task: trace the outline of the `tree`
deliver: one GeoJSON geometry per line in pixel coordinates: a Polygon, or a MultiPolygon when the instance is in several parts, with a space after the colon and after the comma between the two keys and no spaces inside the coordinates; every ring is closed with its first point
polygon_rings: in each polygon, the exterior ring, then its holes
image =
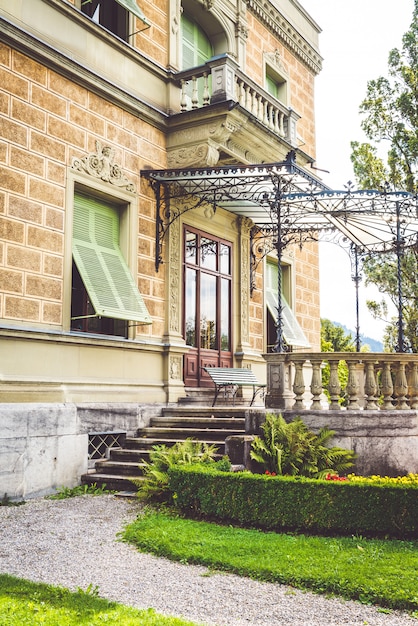
{"type": "MultiPolygon", "coordinates": [[[[356,179],[360,187],[377,189],[388,183],[396,189],[416,193],[418,179],[418,0],[415,0],[412,23],[402,40],[402,50],[394,49],[389,53],[388,66],[388,78],[382,77],[368,82],[366,97],[360,105],[360,113],[364,115],[361,126],[370,143],[351,142],[351,158],[356,179]],[[388,146],[386,161],[377,151],[384,145],[388,146]]],[[[418,352],[418,289],[416,282],[418,263],[418,247],[404,251],[401,260],[401,274],[403,294],[402,309],[406,349],[418,352]]],[[[395,254],[375,255],[365,259],[363,268],[366,284],[374,284],[398,308],[398,289],[397,260],[395,254]]],[[[379,302],[367,302],[368,307],[372,314],[388,322],[384,340],[386,349],[393,350],[397,347],[397,317],[387,320],[387,301],[379,302]]]]}
{"type": "Polygon", "coordinates": [[[351,334],[346,334],[342,326],[335,324],[328,319],[321,319],[321,352],[355,352],[355,345],[351,334]]]}

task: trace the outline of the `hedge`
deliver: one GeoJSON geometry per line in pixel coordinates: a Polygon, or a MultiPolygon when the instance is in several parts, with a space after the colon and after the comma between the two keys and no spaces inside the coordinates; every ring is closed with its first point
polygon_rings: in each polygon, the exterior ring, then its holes
{"type": "Polygon", "coordinates": [[[174,467],[169,470],[169,489],[178,508],[186,515],[198,516],[238,525],[276,531],[293,530],[315,533],[349,535],[358,534],[366,536],[402,538],[418,538],[418,486],[386,485],[363,482],[341,482],[295,477],[257,475],[249,472],[222,472],[214,469],[190,466],[174,467]]]}

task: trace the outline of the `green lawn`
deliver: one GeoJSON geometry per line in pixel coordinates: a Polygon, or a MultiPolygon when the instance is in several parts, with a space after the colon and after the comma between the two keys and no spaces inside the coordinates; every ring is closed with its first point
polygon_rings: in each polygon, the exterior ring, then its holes
{"type": "Polygon", "coordinates": [[[418,618],[418,541],[381,540],[358,537],[345,538],[337,537],[331,538],[293,534],[265,532],[187,519],[164,512],[150,510],[128,526],[121,535],[123,540],[135,544],[139,550],[185,563],[201,564],[213,569],[231,572],[260,580],[287,584],[324,593],[329,593],[386,607],[413,611],[418,618]]]}
{"type": "Polygon", "coordinates": [[[93,626],[105,624],[111,626],[194,626],[191,622],[160,615],[151,609],[145,610],[139,610],[131,608],[97,597],[97,590],[89,590],[72,593],[66,589],[19,579],[0,573],[0,626],[35,626],[39,625],[48,626],[93,626]]]}

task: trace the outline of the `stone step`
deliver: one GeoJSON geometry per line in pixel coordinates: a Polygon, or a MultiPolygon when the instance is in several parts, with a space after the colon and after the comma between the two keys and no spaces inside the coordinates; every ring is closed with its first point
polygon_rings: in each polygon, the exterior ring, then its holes
{"type": "Polygon", "coordinates": [[[142,437],[168,441],[183,441],[186,439],[191,438],[203,441],[216,443],[225,441],[226,437],[240,433],[234,429],[212,429],[208,428],[199,430],[200,429],[180,428],[168,428],[148,427],[138,431],[138,437],[142,437]]]}
{"type": "Polygon", "coordinates": [[[148,461],[151,448],[140,447],[136,449],[130,448],[111,448],[109,451],[109,460],[113,462],[132,462],[141,463],[143,460],[148,461]]]}
{"type": "Polygon", "coordinates": [[[104,473],[94,472],[82,475],[81,480],[82,484],[102,486],[105,485],[107,489],[113,491],[135,493],[138,489],[132,481],[132,479],[141,480],[141,476],[120,476],[104,473]]]}
{"type": "Polygon", "coordinates": [[[128,476],[142,476],[142,468],[144,467],[144,463],[132,461],[118,461],[111,459],[106,459],[100,460],[95,463],[95,470],[99,473],[105,472],[105,473],[113,475],[128,476]]]}
{"type": "Polygon", "coordinates": [[[120,447],[109,448],[109,458],[96,461],[94,471],[82,476],[82,482],[86,484],[106,484],[107,488],[127,494],[136,493],[136,488],[130,479],[141,479],[141,466],[144,462],[149,460],[149,455],[153,447],[159,445],[171,446],[178,442],[191,438],[216,447],[215,459],[220,459],[225,452],[225,440],[229,435],[245,434],[245,417],[248,409],[236,406],[224,407],[211,407],[207,401],[204,405],[200,406],[194,402],[191,406],[183,405],[175,405],[166,407],[162,412],[162,416],[152,418],[148,427],[139,430],[136,437],[126,437],[120,447]]]}
{"type": "Polygon", "coordinates": [[[248,407],[246,409],[242,407],[215,407],[207,406],[192,407],[176,405],[165,407],[162,409],[163,416],[193,417],[195,418],[204,417],[233,418],[240,418],[245,419],[248,407]]]}
{"type": "MultiPolygon", "coordinates": [[[[159,438],[149,437],[145,438],[141,438],[127,438],[127,447],[132,450],[138,449],[145,452],[146,450],[150,451],[154,445],[164,445],[169,447],[173,445],[178,441],[177,439],[159,438]]],[[[207,438],[198,440],[209,445],[214,445],[217,447],[217,451],[220,455],[224,454],[225,446],[224,441],[212,440],[207,438]]]]}
{"type": "Polygon", "coordinates": [[[207,429],[230,429],[239,432],[245,432],[245,418],[238,418],[232,417],[222,418],[213,416],[209,417],[189,417],[165,416],[152,418],[150,422],[150,427],[165,428],[187,428],[196,430],[207,429]]]}

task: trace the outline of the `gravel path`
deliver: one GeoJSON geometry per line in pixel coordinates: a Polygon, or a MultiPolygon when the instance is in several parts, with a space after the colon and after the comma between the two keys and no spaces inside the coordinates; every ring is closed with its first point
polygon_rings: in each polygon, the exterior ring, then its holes
{"type": "Polygon", "coordinates": [[[382,614],[374,607],[364,606],[356,602],[333,599],[293,589],[283,585],[258,582],[232,575],[209,573],[205,567],[183,565],[138,552],[134,547],[117,541],[116,535],[128,521],[135,519],[140,504],[106,495],[81,497],[59,500],[36,499],[17,507],[0,507],[0,572],[28,579],[66,587],[72,590],[97,586],[100,596],[139,608],[151,607],[163,614],[177,616],[202,624],[213,626],[395,626],[418,625],[418,621],[403,613],[382,614]]]}

